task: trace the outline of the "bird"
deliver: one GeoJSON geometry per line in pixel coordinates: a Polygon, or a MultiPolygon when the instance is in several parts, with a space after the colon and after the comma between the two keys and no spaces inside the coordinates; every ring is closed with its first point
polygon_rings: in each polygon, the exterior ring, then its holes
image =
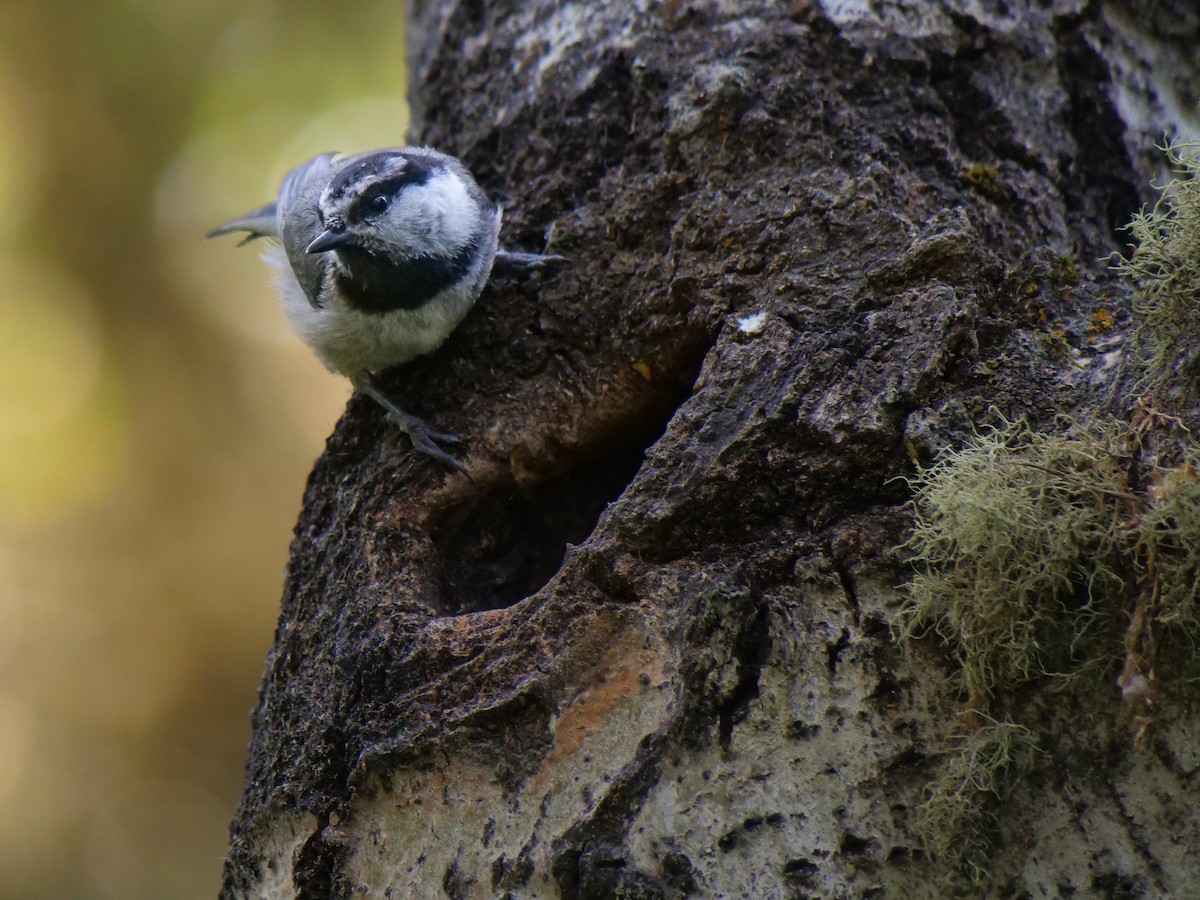
{"type": "Polygon", "coordinates": [[[400,408],[380,387],[379,373],[437,349],[470,311],[495,267],[513,272],[534,270],[564,261],[562,256],[500,250],[499,237],[502,214],[459,159],[429,147],[405,146],[346,155],[325,152],[292,169],[283,179],[276,200],[214,228],[207,237],[246,232],[243,244],[258,238],[274,239],[262,256],[276,271],[275,282],[288,323],[328,369],[349,379],[355,390],[372,398],[385,409],[387,418],[408,435],[415,449],[457,470],[459,462],[438,444],[461,444],[456,436],[431,430],[424,421],[400,408]]]}

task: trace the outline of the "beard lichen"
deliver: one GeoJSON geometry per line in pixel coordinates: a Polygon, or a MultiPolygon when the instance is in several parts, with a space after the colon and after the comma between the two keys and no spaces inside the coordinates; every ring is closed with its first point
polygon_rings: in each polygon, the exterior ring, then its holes
{"type": "Polygon", "coordinates": [[[1173,380],[1173,374],[1190,383],[1200,372],[1200,346],[1194,338],[1200,330],[1200,147],[1200,140],[1175,140],[1161,147],[1175,176],[1163,185],[1155,185],[1160,195],[1152,207],[1135,214],[1125,229],[1134,241],[1129,256],[1119,259],[1114,267],[1139,287],[1138,311],[1144,316],[1136,337],[1136,356],[1147,364],[1147,378],[1159,384],[1173,380]]]}
{"type": "Polygon", "coordinates": [[[915,825],[933,861],[946,865],[951,876],[961,873],[976,882],[986,876],[991,852],[991,839],[998,827],[997,809],[1032,766],[1037,749],[1029,729],[1019,724],[989,720],[985,724],[964,735],[953,750],[940,778],[930,785],[923,803],[916,810],[915,825]]]}
{"type": "MultiPolygon", "coordinates": [[[[1175,176],[1161,187],[1155,205],[1135,215],[1127,227],[1133,247],[1114,267],[1137,285],[1141,321],[1127,357],[1150,392],[1131,409],[1132,426],[1089,425],[1060,418],[1049,431],[1036,431],[1024,421],[1005,422],[944,453],[911,478],[913,534],[901,549],[915,569],[894,625],[903,639],[936,634],[958,662],[954,676],[965,698],[955,738],[913,821],[916,832],[949,879],[984,879],[999,805],[1035,763],[1034,725],[1047,687],[1065,687],[1094,706],[1097,688],[1109,691],[1138,743],[1161,715],[1160,698],[1168,692],[1189,701],[1182,689],[1200,679],[1200,451],[1190,437],[1156,441],[1146,454],[1143,440],[1164,421],[1183,428],[1183,421],[1142,406],[1146,398],[1188,399],[1200,377],[1200,142],[1177,140],[1162,147],[1175,176]]],[[[1093,320],[1093,331],[1112,328],[1111,316],[1093,320]]]]}
{"type": "Polygon", "coordinates": [[[955,674],[966,699],[959,725],[964,732],[915,817],[915,828],[932,857],[945,865],[950,877],[982,878],[994,819],[991,809],[1032,765],[1034,756],[1033,715],[1043,686],[1072,688],[1079,699],[1107,688],[1139,741],[1154,721],[1158,694],[1166,687],[1183,685],[1200,675],[1200,448],[1185,447],[1174,466],[1146,466],[1136,484],[1129,483],[1141,453],[1136,434],[1113,425],[1088,429],[1062,418],[1054,431],[1036,431],[1023,421],[1005,423],[975,436],[963,448],[945,452],[911,479],[913,533],[902,549],[915,569],[895,624],[900,637],[911,638],[934,632],[951,651],[958,664],[955,674]]]}
{"type": "Polygon", "coordinates": [[[1153,722],[1151,712],[1155,694],[1161,683],[1160,671],[1166,672],[1168,685],[1192,682],[1200,675],[1200,658],[1196,653],[1200,635],[1200,452],[1189,447],[1175,467],[1154,469],[1147,483],[1145,504],[1138,518],[1136,555],[1138,587],[1125,636],[1125,659],[1118,683],[1131,722],[1139,739],[1153,722]]]}
{"type": "Polygon", "coordinates": [[[901,632],[907,637],[931,627],[952,648],[960,667],[960,677],[974,707],[985,707],[996,694],[1046,674],[1069,676],[1113,658],[1106,650],[1125,588],[1122,567],[1128,491],[1115,432],[1097,436],[1073,427],[1064,434],[1038,433],[1019,421],[983,433],[962,450],[945,455],[912,478],[914,533],[903,548],[916,570],[900,613],[901,632]]]}

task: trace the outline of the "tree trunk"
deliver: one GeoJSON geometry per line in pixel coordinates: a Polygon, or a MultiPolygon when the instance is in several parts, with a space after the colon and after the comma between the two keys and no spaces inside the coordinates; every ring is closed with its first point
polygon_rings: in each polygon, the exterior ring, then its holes
{"type": "MultiPolygon", "coordinates": [[[[444,349],[393,374],[387,384],[404,407],[467,439],[467,478],[413,453],[368,400],[354,399],[313,471],[292,548],[276,642],[268,659],[223,888],[226,897],[934,897],[954,888],[913,823],[964,727],[954,661],[937,640],[899,640],[892,626],[907,574],[896,548],[908,538],[908,475],[983,422],[1070,412],[1083,422],[1130,407],[1105,364],[1131,325],[1132,290],[1106,268],[1159,163],[1152,141],[1191,124],[1198,18],[1184,2],[835,2],[831,0],[684,2],[416,0],[409,16],[417,140],[460,156],[506,210],[502,245],[569,256],[569,268],[494,283],[444,349]]],[[[1114,668],[1091,707],[1047,703],[1029,724],[1038,760],[982,817],[987,861],[966,889],[982,896],[1200,897],[1199,726],[1185,706],[1161,713],[1152,739],[1136,747],[1119,713],[1114,668]]]]}

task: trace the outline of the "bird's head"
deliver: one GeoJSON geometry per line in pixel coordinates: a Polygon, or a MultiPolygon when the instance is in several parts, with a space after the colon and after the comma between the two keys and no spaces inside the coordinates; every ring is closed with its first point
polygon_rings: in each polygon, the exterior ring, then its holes
{"type": "Polygon", "coordinates": [[[317,212],[322,229],[306,248],[309,253],[335,252],[341,261],[352,267],[356,258],[371,257],[374,263],[393,261],[399,266],[418,258],[453,257],[478,238],[488,206],[485,197],[461,164],[440,153],[406,149],[376,151],[343,160],[318,199],[317,212]]]}

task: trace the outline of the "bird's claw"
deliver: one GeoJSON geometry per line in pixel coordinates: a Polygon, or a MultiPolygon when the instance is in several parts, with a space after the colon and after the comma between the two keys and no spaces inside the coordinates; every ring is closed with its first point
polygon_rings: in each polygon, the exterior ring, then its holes
{"type": "Polygon", "coordinates": [[[409,436],[414,448],[418,451],[439,461],[457,471],[462,471],[462,465],[457,459],[439,446],[437,442],[460,445],[464,442],[456,436],[429,429],[422,420],[412,415],[389,411],[386,415],[387,420],[409,436]]]}
{"type": "Polygon", "coordinates": [[[438,446],[437,442],[462,445],[463,441],[455,435],[435,431],[429,428],[422,419],[403,410],[383,391],[371,375],[356,381],[356,386],[359,390],[376,401],[384,408],[386,419],[402,431],[407,434],[416,450],[438,460],[456,471],[462,471],[462,467],[457,459],[438,446]]]}
{"type": "Polygon", "coordinates": [[[493,270],[502,274],[518,274],[545,269],[550,267],[569,262],[568,258],[555,254],[539,254],[502,250],[498,250],[494,259],[493,270]]]}

